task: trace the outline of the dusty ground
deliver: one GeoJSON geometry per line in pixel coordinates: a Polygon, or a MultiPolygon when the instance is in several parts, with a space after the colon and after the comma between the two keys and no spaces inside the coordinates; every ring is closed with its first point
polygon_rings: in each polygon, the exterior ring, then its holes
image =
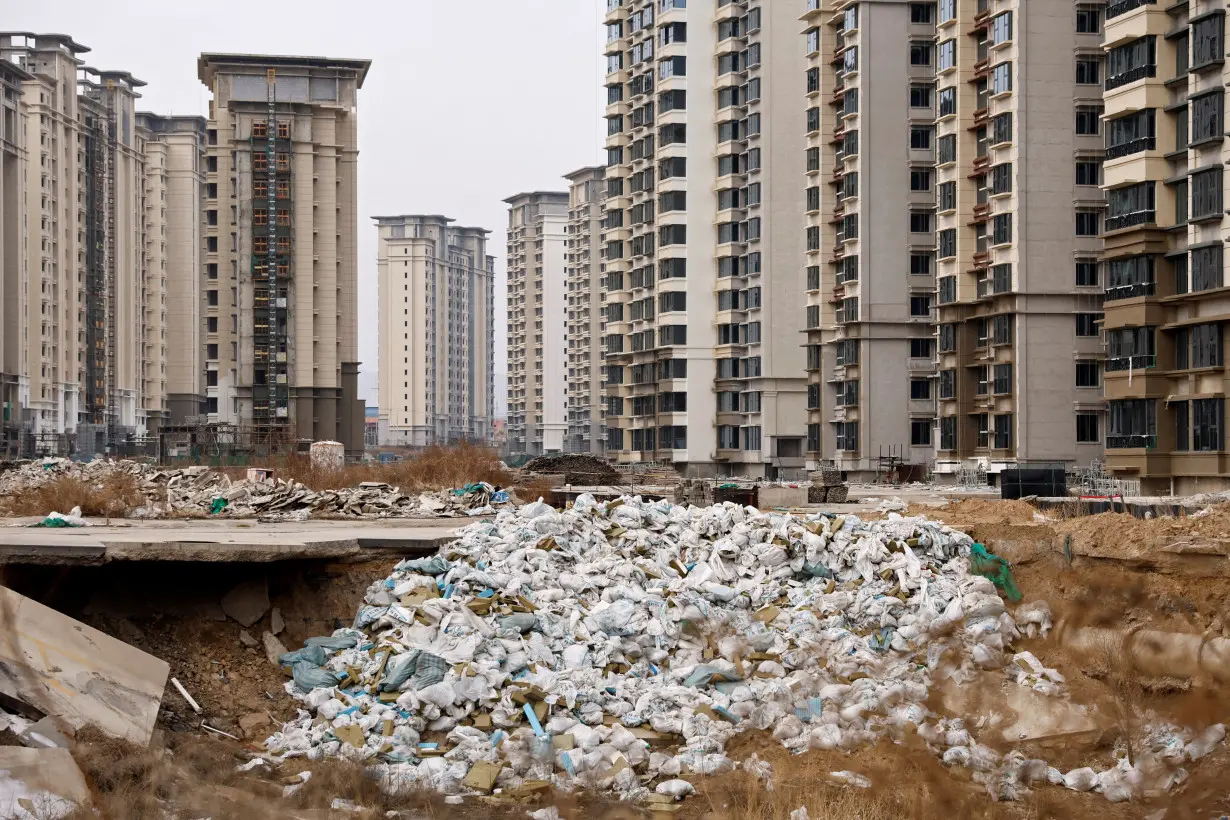
{"type": "MultiPolygon", "coordinates": [[[[250,572],[270,572],[270,597],[287,621],[281,639],[290,649],[349,620],[368,583],[387,574],[391,561],[360,564],[302,563],[280,571],[241,565],[177,570],[171,565],[85,569],[18,578],[40,598],[170,662],[173,674],[199,699],[209,725],[240,736],[239,718],[266,712],[272,721],[291,715],[295,703],[281,690],[285,678],[265,660],[263,650],[242,647],[238,624],[220,619],[210,601],[250,572]]],[[[914,738],[850,752],[817,752],[792,757],[768,736],[750,733],[732,739],[727,752],[735,760],[755,754],[773,765],[773,789],[746,772],[693,779],[699,794],[683,803],[677,816],[686,820],[783,820],[803,805],[811,817],[1076,818],[1204,818],[1230,813],[1230,754],[1224,746],[1189,769],[1190,780],[1167,797],[1125,805],[1043,784],[1028,800],[1014,804],[995,804],[965,770],[948,770],[914,738]],[[827,773],[846,769],[866,775],[875,785],[867,791],[837,785],[827,773]]],[[[965,499],[928,513],[965,530],[1011,561],[1025,601],[1047,599],[1058,620],[1118,627],[1141,625],[1192,633],[1223,632],[1230,605],[1230,572],[1221,568],[1222,557],[1159,566],[1142,560],[1175,543],[1200,543],[1230,537],[1230,505],[1198,518],[1144,521],[1113,514],[1079,519],[1039,521],[1028,503],[965,499]]],[[[153,751],[119,750],[111,740],[83,737],[78,753],[106,820],[152,820],[164,806],[176,805],[181,817],[246,818],[360,816],[326,811],[337,796],[380,811],[403,810],[405,817],[523,818],[528,807],[469,802],[463,806],[447,805],[436,795],[389,799],[358,769],[333,762],[309,765],[314,778],[289,801],[280,797],[283,780],[304,768],[302,763],[265,773],[239,774],[233,768],[247,758],[244,743],[202,736],[198,718],[169,686],[153,751]]],[[[1230,720],[1230,697],[1209,682],[1140,678],[1120,668],[1113,655],[1073,657],[1053,638],[1019,643],[1065,674],[1073,701],[1098,706],[1100,730],[1047,747],[1022,749],[1064,767],[1112,763],[1115,746],[1139,742],[1141,710],[1195,729],[1230,720]]],[[[562,794],[547,799],[567,818],[647,817],[636,807],[562,794]]],[[[269,626],[269,616],[248,631],[256,637],[269,626]]]]}

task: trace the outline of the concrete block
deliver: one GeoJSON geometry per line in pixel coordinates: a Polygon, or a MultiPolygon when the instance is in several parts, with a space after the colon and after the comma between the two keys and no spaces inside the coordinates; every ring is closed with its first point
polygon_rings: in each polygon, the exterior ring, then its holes
{"type": "Polygon", "coordinates": [[[37,748],[0,747],[0,817],[61,817],[72,812],[74,806],[89,807],[91,802],[89,789],[83,775],[67,749],[59,748],[37,748]]]}
{"type": "Polygon", "coordinates": [[[169,664],[9,589],[0,588],[0,692],[61,720],[74,730],[94,724],[107,733],[145,746],[150,740],[169,673],[169,664]]]}
{"type": "Polygon", "coordinates": [[[798,507],[805,506],[808,502],[808,493],[806,487],[760,486],[758,490],[757,507],[761,509],[770,509],[778,507],[798,507]]]}
{"type": "Polygon", "coordinates": [[[259,621],[271,607],[265,578],[259,580],[242,582],[230,590],[220,601],[224,613],[245,627],[250,627],[259,621]]]}

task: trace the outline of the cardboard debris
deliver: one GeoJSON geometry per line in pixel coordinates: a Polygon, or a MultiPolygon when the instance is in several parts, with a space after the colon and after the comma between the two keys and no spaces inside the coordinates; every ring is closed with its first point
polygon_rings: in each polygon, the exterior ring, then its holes
{"type": "Polygon", "coordinates": [[[0,692],[61,720],[75,730],[93,724],[107,733],[141,745],[148,745],[169,674],[168,663],[6,588],[0,588],[0,692]]]}
{"type": "Polygon", "coordinates": [[[495,782],[504,766],[503,762],[478,761],[470,770],[463,782],[466,787],[478,791],[489,793],[493,790],[495,782]]]}

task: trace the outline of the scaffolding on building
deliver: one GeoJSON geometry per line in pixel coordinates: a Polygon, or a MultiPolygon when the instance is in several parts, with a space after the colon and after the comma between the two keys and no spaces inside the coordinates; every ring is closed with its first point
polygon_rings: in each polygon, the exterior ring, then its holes
{"type": "Polygon", "coordinates": [[[1077,467],[1072,470],[1073,479],[1070,483],[1077,489],[1079,495],[1110,498],[1137,497],[1141,495],[1141,483],[1139,479],[1128,479],[1120,478],[1106,472],[1104,462],[1096,458],[1086,467],[1077,467]]]}
{"type": "Polygon", "coordinates": [[[292,235],[291,224],[291,144],[290,121],[280,123],[277,117],[276,72],[271,68],[267,73],[267,114],[264,123],[254,122],[251,143],[253,189],[252,254],[253,302],[253,411],[250,435],[253,446],[268,449],[284,443],[290,435],[288,338],[292,235]]]}
{"type": "Polygon", "coordinates": [[[116,228],[116,177],[115,158],[118,142],[117,122],[115,104],[115,82],[107,79],[105,88],[106,130],[105,163],[106,177],[105,197],[106,215],[106,272],[105,285],[107,362],[106,367],[106,418],[107,432],[106,447],[109,452],[117,440],[118,411],[117,400],[118,367],[117,354],[117,268],[115,240],[116,228]]]}
{"type": "Polygon", "coordinates": [[[289,436],[289,428],[284,428],[274,437],[268,429],[257,425],[219,422],[210,422],[207,416],[195,416],[186,420],[184,424],[163,427],[158,437],[158,457],[164,463],[184,462],[199,463],[203,462],[220,465],[245,465],[254,459],[289,455],[304,449],[305,445],[289,436]]]}

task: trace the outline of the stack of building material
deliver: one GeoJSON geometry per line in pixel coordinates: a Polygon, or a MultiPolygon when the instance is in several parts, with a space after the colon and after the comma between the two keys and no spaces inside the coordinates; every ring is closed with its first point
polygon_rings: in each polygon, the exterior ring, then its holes
{"type": "Polygon", "coordinates": [[[708,506],[713,503],[713,485],[710,481],[702,479],[683,479],[675,486],[675,503],[682,505],[708,506]]]}
{"type": "Polygon", "coordinates": [[[833,469],[826,468],[819,471],[815,471],[810,474],[811,482],[808,491],[808,501],[812,504],[835,503],[846,503],[849,498],[849,487],[843,482],[841,471],[833,469]]]}

